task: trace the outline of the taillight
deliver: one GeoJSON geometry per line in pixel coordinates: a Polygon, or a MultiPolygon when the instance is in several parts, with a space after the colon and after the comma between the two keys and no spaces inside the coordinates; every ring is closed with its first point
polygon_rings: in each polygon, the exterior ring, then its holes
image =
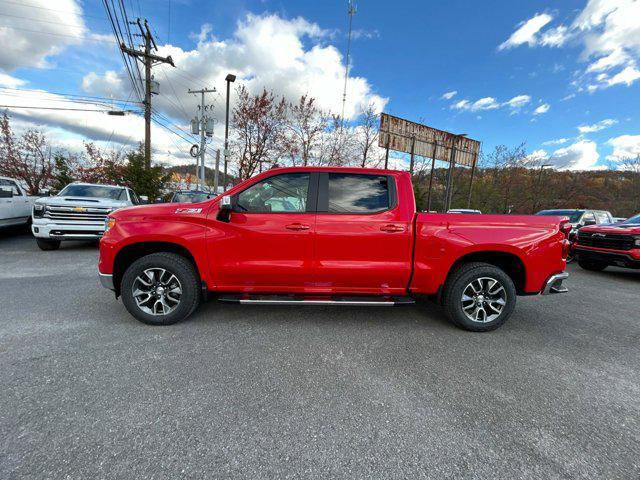
{"type": "Polygon", "coordinates": [[[566,239],[562,241],[562,258],[566,260],[568,257],[570,253],[571,247],[571,242],[566,239]]]}

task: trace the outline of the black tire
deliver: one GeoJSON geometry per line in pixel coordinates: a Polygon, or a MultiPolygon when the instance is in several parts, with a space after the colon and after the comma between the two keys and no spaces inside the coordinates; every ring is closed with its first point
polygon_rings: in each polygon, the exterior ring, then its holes
{"type": "Polygon", "coordinates": [[[605,263],[590,260],[586,260],[578,259],[578,264],[581,268],[589,271],[600,272],[609,266],[605,263]]]}
{"type": "Polygon", "coordinates": [[[474,262],[462,265],[450,274],[443,289],[442,298],[443,307],[451,321],[457,326],[463,329],[476,332],[484,332],[497,329],[509,319],[513,312],[516,302],[516,289],[512,280],[503,270],[493,265],[485,263],[474,262]],[[476,287],[483,293],[483,284],[487,291],[486,295],[475,295],[468,300],[463,300],[463,294],[474,291],[476,287]],[[474,316],[475,320],[468,317],[464,309],[468,309],[469,315],[474,316]],[[492,282],[486,279],[496,280],[497,284],[492,282]],[[480,310],[486,313],[480,315],[480,310]],[[498,312],[497,307],[502,307],[498,312]]]}
{"type": "MultiPolygon", "coordinates": [[[[162,252],[148,255],[137,260],[127,268],[122,279],[120,289],[123,303],[130,314],[140,321],[150,325],[169,325],[174,324],[188,317],[199,305],[201,297],[200,279],[192,263],[180,255],[162,252]],[[145,275],[145,271],[151,269],[163,269],[176,277],[181,291],[178,302],[174,309],[165,314],[160,313],[154,314],[144,311],[134,297],[134,283],[137,290],[140,285],[139,276],[145,275]]],[[[165,284],[165,288],[171,287],[165,284]]]]}
{"type": "Polygon", "coordinates": [[[48,251],[55,250],[59,249],[61,241],[57,240],[53,240],[40,238],[36,238],[36,241],[39,248],[44,251],[48,251]]]}

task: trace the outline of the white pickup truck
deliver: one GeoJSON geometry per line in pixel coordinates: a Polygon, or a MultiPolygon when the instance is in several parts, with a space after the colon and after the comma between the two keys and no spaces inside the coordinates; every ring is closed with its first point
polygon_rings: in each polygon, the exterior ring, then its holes
{"type": "Polygon", "coordinates": [[[59,248],[61,240],[97,240],[101,238],[105,229],[105,220],[108,214],[120,208],[135,205],[142,203],[134,191],[129,188],[120,186],[80,183],[76,182],[68,185],[56,196],[37,199],[33,207],[32,222],[32,231],[41,250],[54,250],[59,248]]]}
{"type": "Polygon", "coordinates": [[[0,177],[0,228],[9,226],[26,225],[31,217],[31,210],[36,198],[28,196],[26,191],[20,186],[16,180],[8,177],[0,177]]]}

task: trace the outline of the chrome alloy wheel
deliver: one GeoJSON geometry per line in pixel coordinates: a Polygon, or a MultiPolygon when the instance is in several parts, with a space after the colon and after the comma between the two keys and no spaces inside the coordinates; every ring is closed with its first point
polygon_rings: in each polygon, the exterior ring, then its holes
{"type": "Polygon", "coordinates": [[[500,316],[507,302],[507,296],[506,291],[502,284],[497,280],[490,277],[481,277],[474,280],[464,288],[461,300],[463,312],[471,321],[481,323],[487,323],[491,322],[500,316]]]}
{"type": "Polygon", "coordinates": [[[174,274],[162,268],[150,268],[145,270],[142,274],[137,276],[132,286],[132,294],[138,307],[144,312],[155,316],[162,315],[167,315],[176,309],[179,305],[182,294],[182,288],[179,280],[174,274]]]}

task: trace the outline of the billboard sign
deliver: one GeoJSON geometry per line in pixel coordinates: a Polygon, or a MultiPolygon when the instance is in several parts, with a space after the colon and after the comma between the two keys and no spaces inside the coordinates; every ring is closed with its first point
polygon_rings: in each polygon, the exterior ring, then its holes
{"type": "Polygon", "coordinates": [[[480,150],[480,142],[478,141],[397,117],[382,113],[380,119],[379,146],[394,150],[443,161],[450,162],[452,149],[455,145],[455,164],[473,167],[476,164],[480,150]]]}

